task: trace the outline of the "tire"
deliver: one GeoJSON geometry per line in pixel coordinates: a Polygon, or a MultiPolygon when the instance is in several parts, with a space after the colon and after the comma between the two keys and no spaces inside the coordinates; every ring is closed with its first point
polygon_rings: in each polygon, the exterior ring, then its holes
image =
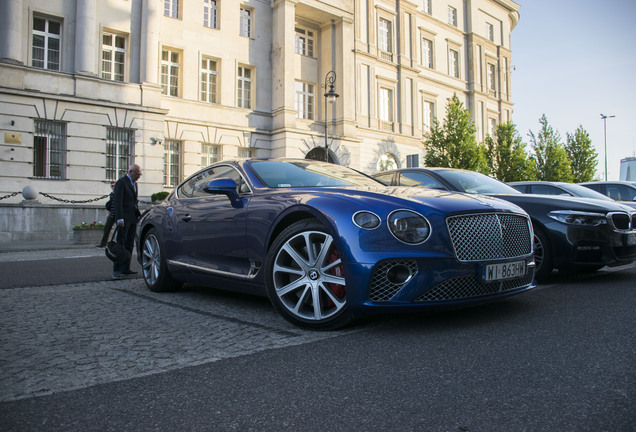
{"type": "Polygon", "coordinates": [[[300,327],[317,330],[330,330],[342,327],[351,321],[353,317],[348,309],[346,301],[346,279],[341,259],[332,236],[320,222],[309,219],[294,223],[281,232],[272,245],[266,260],[266,286],[268,295],[275,309],[288,321],[300,327]]]}
{"type": "Polygon", "coordinates": [[[543,231],[540,228],[534,227],[534,258],[536,266],[535,273],[535,279],[540,282],[546,280],[553,270],[553,255],[550,243],[543,231]]]}
{"type": "Polygon", "coordinates": [[[147,287],[154,292],[168,292],[176,290],[181,286],[181,283],[172,278],[168,271],[166,261],[164,249],[156,229],[152,228],[144,236],[141,250],[142,256],[141,264],[143,277],[147,287]]]}

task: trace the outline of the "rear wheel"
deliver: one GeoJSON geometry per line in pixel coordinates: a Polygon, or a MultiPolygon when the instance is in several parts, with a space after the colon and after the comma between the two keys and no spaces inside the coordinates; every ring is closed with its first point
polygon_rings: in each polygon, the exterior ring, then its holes
{"type": "Polygon", "coordinates": [[[168,271],[166,263],[165,252],[156,229],[151,228],[143,238],[142,249],[142,258],[141,262],[143,275],[146,284],[149,289],[154,292],[167,292],[177,290],[181,285],[181,283],[172,278],[168,271]]]}
{"type": "Polygon", "coordinates": [[[272,304],[283,317],[294,324],[303,327],[321,330],[329,330],[344,326],[353,318],[347,307],[346,298],[346,279],[341,257],[333,238],[323,225],[313,220],[304,220],[295,223],[287,228],[276,238],[268,255],[266,265],[267,292],[272,304]]]}
{"type": "Polygon", "coordinates": [[[550,244],[548,239],[541,229],[535,227],[534,232],[534,258],[536,266],[535,277],[537,281],[543,281],[552,273],[553,267],[553,258],[550,244]]]}

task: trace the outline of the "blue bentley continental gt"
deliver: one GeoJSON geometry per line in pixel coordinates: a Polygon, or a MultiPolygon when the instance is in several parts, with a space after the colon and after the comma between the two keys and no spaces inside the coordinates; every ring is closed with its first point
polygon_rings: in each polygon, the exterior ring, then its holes
{"type": "Polygon", "coordinates": [[[196,173],[185,180],[161,203],[145,213],[138,224],[137,237],[138,256],[147,288],[156,292],[175,290],[184,282],[268,296],[275,309],[286,319],[298,326],[323,330],[341,327],[362,314],[449,308],[478,304],[526,291],[534,287],[533,232],[528,214],[514,204],[494,198],[419,188],[385,186],[368,176],[342,166],[309,160],[277,159],[250,159],[219,162],[196,173]]]}

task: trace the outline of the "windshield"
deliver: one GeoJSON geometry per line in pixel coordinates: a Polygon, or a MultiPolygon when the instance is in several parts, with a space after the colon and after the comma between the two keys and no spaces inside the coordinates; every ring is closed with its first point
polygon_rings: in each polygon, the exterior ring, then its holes
{"type": "Polygon", "coordinates": [[[598,199],[604,200],[613,201],[612,199],[600,193],[583,186],[578,185],[574,184],[569,184],[561,184],[562,188],[572,193],[573,195],[582,197],[598,199]]]}
{"type": "Polygon", "coordinates": [[[522,194],[519,191],[495,179],[480,173],[469,171],[440,170],[436,172],[440,175],[458,191],[474,194],[522,194]]]}
{"type": "Polygon", "coordinates": [[[382,186],[381,183],[367,176],[352,169],[339,165],[309,160],[301,160],[285,161],[281,160],[265,161],[248,161],[249,166],[268,187],[275,188],[304,187],[336,187],[359,186],[382,186]]]}

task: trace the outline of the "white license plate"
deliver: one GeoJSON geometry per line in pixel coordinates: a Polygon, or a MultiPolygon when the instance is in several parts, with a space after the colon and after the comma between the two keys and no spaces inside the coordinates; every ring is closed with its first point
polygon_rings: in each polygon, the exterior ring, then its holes
{"type": "Polygon", "coordinates": [[[630,233],[631,234],[627,234],[625,240],[625,244],[628,246],[636,245],[636,234],[630,233]]]}
{"type": "Polygon", "coordinates": [[[488,282],[509,279],[522,276],[526,274],[526,261],[513,261],[515,262],[510,262],[486,265],[482,277],[482,281],[488,282]]]}

